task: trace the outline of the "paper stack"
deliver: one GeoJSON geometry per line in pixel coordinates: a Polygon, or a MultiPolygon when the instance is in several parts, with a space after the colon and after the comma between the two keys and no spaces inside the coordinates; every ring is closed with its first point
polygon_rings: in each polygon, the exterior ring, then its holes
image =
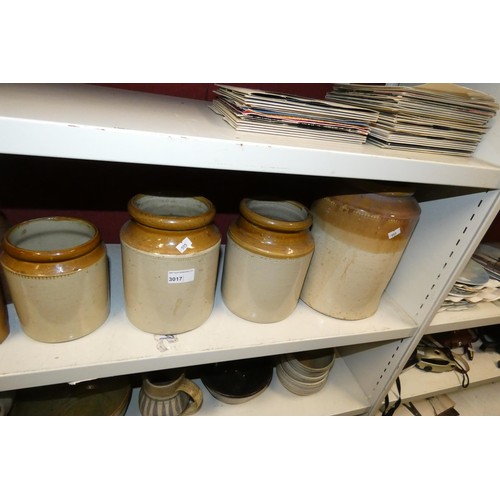
{"type": "Polygon", "coordinates": [[[496,114],[499,107],[491,95],[454,84],[428,84],[413,86],[395,86],[352,84],[333,84],[333,89],[326,94],[325,99],[334,102],[366,107],[380,113],[376,124],[370,128],[368,141],[383,148],[425,152],[461,156],[470,156],[475,150],[481,139],[488,129],[489,122],[496,114]]]}
{"type": "Polygon", "coordinates": [[[368,135],[370,124],[375,123],[379,115],[378,111],[359,107],[348,103],[339,103],[318,99],[306,98],[295,95],[271,92],[224,85],[218,85],[214,92],[218,97],[211,102],[210,109],[223,116],[224,120],[237,130],[325,140],[355,143],[365,143],[368,135]]]}

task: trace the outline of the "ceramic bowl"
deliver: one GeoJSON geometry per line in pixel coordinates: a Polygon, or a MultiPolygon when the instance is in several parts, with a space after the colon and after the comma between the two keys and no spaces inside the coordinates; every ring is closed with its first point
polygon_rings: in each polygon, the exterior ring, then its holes
{"type": "Polygon", "coordinates": [[[323,388],[327,381],[331,369],[335,360],[336,352],[334,348],[328,348],[281,355],[276,368],[278,377],[283,386],[290,391],[295,394],[303,396],[317,392],[323,388]]]}
{"type": "Polygon", "coordinates": [[[318,381],[312,382],[302,382],[290,377],[279,363],[276,368],[277,377],[281,383],[286,389],[295,394],[299,396],[305,396],[319,392],[325,385],[329,376],[327,376],[318,381]]]}
{"type": "Polygon", "coordinates": [[[302,373],[306,376],[311,376],[324,374],[330,370],[334,364],[336,352],[334,348],[328,348],[326,349],[322,349],[307,351],[284,355],[284,359],[290,363],[298,372],[302,373]]]}
{"type": "Polygon", "coordinates": [[[298,382],[306,384],[313,384],[321,381],[328,377],[329,369],[321,373],[313,375],[306,375],[301,371],[296,369],[293,364],[283,359],[279,364],[283,370],[288,376],[298,382]]]}
{"type": "Polygon", "coordinates": [[[227,404],[241,404],[253,399],[265,391],[271,382],[273,374],[273,364],[269,358],[266,357],[262,358],[258,358],[217,363],[207,366],[201,378],[201,380],[207,389],[216,399],[227,404]]]}
{"type": "Polygon", "coordinates": [[[10,415],[17,416],[121,416],[125,414],[131,398],[132,386],[127,376],[118,376],[77,383],[76,385],[62,384],[17,390],[14,402],[10,415]]]}

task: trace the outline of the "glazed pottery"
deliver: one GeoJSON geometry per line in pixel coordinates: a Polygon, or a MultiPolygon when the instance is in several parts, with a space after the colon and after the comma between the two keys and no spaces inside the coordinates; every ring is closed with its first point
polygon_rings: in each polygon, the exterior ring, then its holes
{"type": "Polygon", "coordinates": [[[297,395],[304,396],[315,393],[321,390],[327,382],[329,374],[333,366],[336,354],[336,350],[331,348],[289,354],[285,354],[280,356],[276,369],[277,376],[283,386],[291,392],[297,395]]]}
{"type": "Polygon", "coordinates": [[[0,416],[7,416],[9,413],[11,409],[15,396],[15,391],[3,391],[5,392],[0,392],[0,416]]]}
{"type": "Polygon", "coordinates": [[[139,393],[139,407],[140,411],[143,416],[185,416],[192,415],[199,410],[203,402],[203,394],[199,386],[185,376],[185,372],[181,369],[173,369],[168,370],[152,372],[143,376],[143,381],[141,389],[139,393]]]}
{"type": "Polygon", "coordinates": [[[108,264],[105,246],[101,240],[99,230],[91,223],[82,219],[67,217],[48,217],[24,221],[10,228],[4,236],[3,243],[4,251],[0,258],[11,295],[23,331],[33,339],[44,342],[61,342],[77,339],[91,333],[104,323],[109,313],[109,287],[108,264]]]}
{"type": "MultiPolygon", "coordinates": [[[[3,248],[1,244],[4,235],[11,226],[10,222],[4,213],[0,210],[0,255],[3,251],[3,248]]],[[[0,266],[0,287],[3,292],[3,297],[6,304],[12,303],[9,290],[7,284],[2,266],[0,266]]]]}
{"type": "Polygon", "coordinates": [[[312,220],[311,215],[305,206],[297,202],[287,200],[281,201],[245,198],[240,203],[240,215],[228,230],[222,278],[222,296],[225,304],[231,312],[244,319],[259,323],[270,323],[280,321],[288,317],[296,308],[301,290],[314,249],[314,243],[309,230],[312,220]]]}
{"type": "Polygon", "coordinates": [[[214,224],[215,208],[209,200],[203,197],[169,197],[138,194],[129,201],[128,208],[131,219],[125,223],[120,232],[125,303],[126,312],[130,322],[143,331],[156,334],[176,334],[189,331],[203,324],[211,314],[214,302],[221,237],[219,230],[214,224]]]}
{"type": "Polygon", "coordinates": [[[8,312],[1,287],[0,288],[0,344],[8,337],[10,331],[10,327],[8,317],[8,312]]]}
{"type": "Polygon", "coordinates": [[[70,384],[58,384],[47,386],[24,389],[16,391],[14,402],[10,415],[15,416],[124,416],[128,407],[132,392],[132,386],[127,376],[117,376],[70,384]]]}
{"type": "Polygon", "coordinates": [[[301,299],[312,308],[326,315],[340,319],[353,320],[365,318],[374,314],[378,308],[381,297],[395,270],[406,247],[419,218],[420,208],[412,194],[403,192],[387,192],[383,193],[356,194],[327,197],[315,201],[311,208],[313,219],[312,233],[316,247],[301,294],[301,299]]]}
{"type": "Polygon", "coordinates": [[[206,388],[217,400],[227,404],[241,404],[249,401],[255,398],[265,391],[271,382],[273,374],[273,365],[270,358],[266,357],[231,361],[215,363],[206,367],[201,379],[206,388]]]}

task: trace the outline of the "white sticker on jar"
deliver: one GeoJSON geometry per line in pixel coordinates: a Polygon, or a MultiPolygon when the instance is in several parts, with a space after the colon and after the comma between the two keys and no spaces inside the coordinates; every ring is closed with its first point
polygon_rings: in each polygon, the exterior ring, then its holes
{"type": "Polygon", "coordinates": [[[195,268],[191,269],[175,271],[168,271],[168,284],[175,284],[186,283],[194,281],[195,275],[195,268]]]}
{"type": "Polygon", "coordinates": [[[400,234],[401,233],[401,229],[399,228],[396,229],[388,233],[388,238],[391,239],[400,234]]]}
{"type": "Polygon", "coordinates": [[[193,248],[192,243],[192,241],[187,237],[186,237],[176,246],[177,250],[181,253],[183,253],[189,248],[193,248]]]}

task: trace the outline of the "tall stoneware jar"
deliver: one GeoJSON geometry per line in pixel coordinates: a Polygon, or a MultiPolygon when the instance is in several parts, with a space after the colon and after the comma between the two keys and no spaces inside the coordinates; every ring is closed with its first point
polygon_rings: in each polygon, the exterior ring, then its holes
{"type": "Polygon", "coordinates": [[[314,243],[309,230],[312,222],[312,216],[306,207],[298,202],[286,200],[281,201],[244,198],[239,204],[240,216],[228,229],[222,280],[222,295],[224,303],[235,314],[244,319],[259,323],[269,323],[281,321],[289,316],[296,308],[306,274],[314,249],[314,243]]]}
{"type": "Polygon", "coordinates": [[[15,309],[24,332],[33,339],[44,342],[60,342],[78,339],[92,332],[104,323],[109,313],[109,286],[108,263],[105,246],[101,239],[100,233],[96,226],[83,219],[67,217],[48,217],[29,220],[15,225],[6,232],[3,239],[3,253],[0,258],[15,309]]]}
{"type": "Polygon", "coordinates": [[[301,299],[312,308],[331,317],[348,320],[356,320],[366,318],[374,314],[378,309],[381,297],[397,266],[420,216],[420,207],[411,193],[399,192],[352,194],[327,197],[315,201],[311,207],[313,218],[312,234],[315,240],[316,248],[301,294],[301,299]]]}
{"type": "Polygon", "coordinates": [[[130,322],[143,331],[155,334],[178,334],[192,330],[202,325],[211,314],[214,302],[221,237],[219,229],[213,222],[216,213],[214,205],[204,197],[181,197],[138,194],[129,201],[128,209],[131,219],[125,223],[120,232],[125,305],[126,312],[130,322]]]}

